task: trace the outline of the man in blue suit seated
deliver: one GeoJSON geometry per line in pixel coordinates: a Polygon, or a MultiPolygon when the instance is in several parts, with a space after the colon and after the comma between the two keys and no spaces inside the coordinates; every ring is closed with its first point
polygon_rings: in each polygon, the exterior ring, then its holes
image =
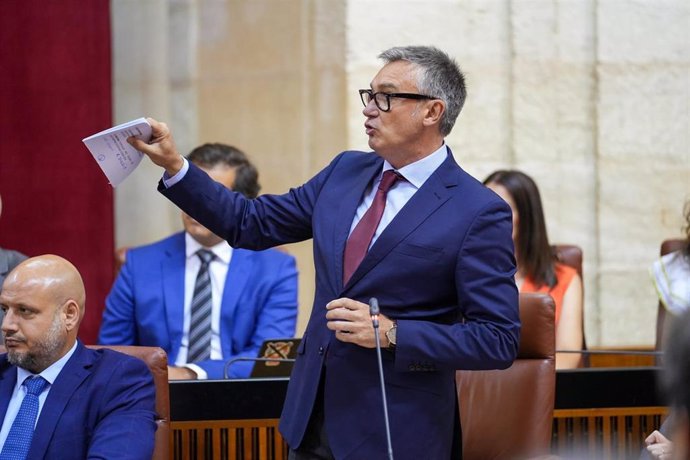
{"type": "MultiPolygon", "coordinates": [[[[298,276],[294,257],[278,250],[254,251],[234,248],[186,214],[181,213],[185,230],[153,244],[129,250],[125,262],[107,298],[98,340],[100,344],[159,346],[169,354],[169,379],[222,379],[227,361],[239,357],[256,357],[263,340],[294,336],[298,306],[297,293],[298,276]],[[200,251],[204,252],[207,262],[201,258],[200,251]]],[[[260,188],[257,171],[242,151],[224,144],[205,144],[191,151],[187,158],[221,186],[235,191],[250,199],[256,198],[260,188]]],[[[247,378],[254,363],[238,360],[227,367],[230,378],[247,378]]]]}
{"type": "Polygon", "coordinates": [[[375,348],[377,335],[383,347],[383,369],[390,419],[392,449],[397,459],[450,459],[458,438],[455,369],[496,369],[509,367],[517,354],[520,328],[512,237],[512,216],[508,204],[459,167],[444,140],[451,130],[465,100],[464,78],[456,63],[445,53],[433,47],[408,46],[389,49],[379,56],[385,63],[367,88],[359,90],[370,152],[348,151],[337,155],[330,164],[303,185],[283,195],[264,195],[253,201],[219,186],[179,154],[168,126],[151,119],[153,138],[147,143],[132,138],[128,141],[166,171],[158,189],[186,212],[234,246],[257,249],[313,238],[316,287],[312,312],[294,363],[279,428],[290,447],[290,459],[385,459],[388,450],[375,348]],[[379,329],[373,328],[368,302],[375,296],[380,304],[379,329]]]}
{"type": "Polygon", "coordinates": [[[155,421],[155,389],[152,375],[144,362],[136,358],[106,349],[90,350],[77,340],[77,332],[85,312],[85,288],[80,274],[69,261],[54,255],[45,255],[25,260],[9,274],[0,293],[0,306],[5,314],[2,324],[2,333],[7,353],[0,356],[0,459],[35,459],[66,460],[91,458],[114,459],[150,459],[154,449],[155,421]]]}

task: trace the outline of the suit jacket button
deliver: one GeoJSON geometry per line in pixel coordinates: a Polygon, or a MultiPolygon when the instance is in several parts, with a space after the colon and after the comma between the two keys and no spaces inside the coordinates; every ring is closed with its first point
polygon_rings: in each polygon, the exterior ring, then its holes
{"type": "Polygon", "coordinates": [[[322,346],[320,346],[318,351],[319,353],[319,355],[323,355],[324,353],[324,347],[322,346]]]}

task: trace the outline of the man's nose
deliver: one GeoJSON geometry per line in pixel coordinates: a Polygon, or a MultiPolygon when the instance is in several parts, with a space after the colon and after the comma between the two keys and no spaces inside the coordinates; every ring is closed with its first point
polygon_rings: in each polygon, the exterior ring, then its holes
{"type": "Polygon", "coordinates": [[[2,320],[1,329],[3,332],[7,331],[11,331],[16,329],[16,321],[14,320],[14,316],[11,311],[12,310],[8,310],[4,312],[4,315],[2,320]]]}
{"type": "Polygon", "coordinates": [[[363,109],[362,112],[365,116],[370,117],[377,115],[379,110],[375,103],[374,99],[371,99],[363,109]]]}

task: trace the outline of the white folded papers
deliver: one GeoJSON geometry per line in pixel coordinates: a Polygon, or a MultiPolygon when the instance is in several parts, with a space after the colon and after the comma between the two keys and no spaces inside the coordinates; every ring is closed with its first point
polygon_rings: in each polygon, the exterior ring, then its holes
{"type": "Polygon", "coordinates": [[[106,176],[113,187],[117,186],[134,171],[141,161],[143,154],[132,147],[126,140],[130,137],[136,137],[147,142],[151,139],[151,127],[145,118],[139,118],[97,133],[82,140],[106,176]]]}

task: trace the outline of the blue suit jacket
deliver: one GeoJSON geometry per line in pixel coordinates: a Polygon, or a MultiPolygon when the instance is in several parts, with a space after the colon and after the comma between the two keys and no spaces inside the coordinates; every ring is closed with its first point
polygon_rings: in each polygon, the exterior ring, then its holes
{"type": "MultiPolygon", "coordinates": [[[[78,343],[77,348],[51,387],[38,420],[27,460],[120,459],[150,459],[153,452],[155,431],[155,389],[152,376],[146,364],[138,359],[106,349],[91,350],[78,343]]],[[[7,362],[7,355],[3,353],[0,357],[0,423],[4,418],[17,377],[16,367],[7,362]]]]}
{"type": "MultiPolygon", "coordinates": [[[[183,334],[185,269],[185,237],[182,231],[154,244],[131,249],[106,301],[98,342],[107,345],[126,345],[157,346],[163,348],[168,355],[169,363],[173,365],[178,354],[183,334]]],[[[196,363],[207,372],[209,379],[222,379],[226,361],[236,357],[256,357],[262,342],[266,339],[294,336],[297,316],[297,274],[294,257],[276,250],[258,252],[236,249],[231,258],[221,304],[220,336],[223,360],[209,360],[196,363]]],[[[228,367],[229,376],[236,378],[247,377],[254,364],[250,362],[236,362],[228,367]]]]}
{"type": "Polygon", "coordinates": [[[377,296],[382,313],[398,321],[396,352],[384,351],[383,364],[395,456],[400,459],[449,458],[454,434],[454,417],[457,409],[454,378],[456,369],[508,368],[516,356],[519,338],[518,294],[514,280],[515,264],[513,253],[511,211],[504,201],[458,167],[451,154],[399,212],[382,233],[345,286],[342,281],[344,247],[356,209],[369,183],[381,172],[383,159],[372,153],[345,152],[307,183],[281,196],[265,195],[252,202],[215,184],[192,165],[183,180],[166,190],[161,183],[158,189],[191,216],[235,246],[257,249],[279,244],[313,238],[316,288],[314,303],[289,384],[280,424],[281,432],[293,448],[301,443],[322,375],[324,379],[325,425],[331,447],[337,459],[386,458],[386,442],[375,350],[338,341],[326,326],[326,303],[342,296],[365,302],[377,296]]]}

